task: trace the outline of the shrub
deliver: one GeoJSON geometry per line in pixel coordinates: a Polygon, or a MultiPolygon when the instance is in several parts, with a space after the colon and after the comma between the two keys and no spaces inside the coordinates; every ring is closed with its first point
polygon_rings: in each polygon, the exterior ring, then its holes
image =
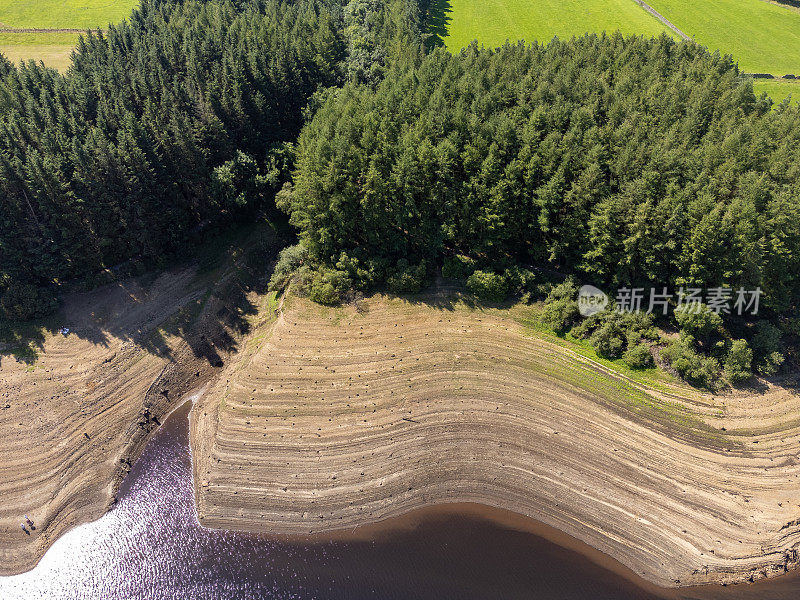
{"type": "Polygon", "coordinates": [[[752,368],[753,352],[745,340],[741,339],[733,342],[725,360],[724,369],[727,379],[732,383],[738,383],[749,379],[752,375],[751,366],[752,368]]]}
{"type": "Polygon", "coordinates": [[[544,309],[540,318],[542,323],[550,327],[557,333],[561,334],[570,329],[578,320],[580,316],[577,301],[578,287],[573,280],[569,279],[564,282],[551,288],[545,302],[544,309]]]}
{"type": "Polygon", "coordinates": [[[335,287],[332,283],[324,281],[315,281],[309,289],[309,298],[315,302],[320,304],[332,306],[341,303],[341,294],[338,293],[335,287]]]}
{"type": "Polygon", "coordinates": [[[387,289],[393,293],[414,293],[419,292],[422,288],[424,283],[426,272],[425,262],[423,260],[419,265],[413,266],[409,266],[408,261],[404,259],[398,261],[396,271],[387,278],[387,289]]]}
{"type": "Polygon", "coordinates": [[[648,340],[654,341],[658,339],[658,333],[653,324],[653,316],[643,313],[622,313],[610,310],[592,315],[576,326],[571,331],[572,336],[582,339],[588,339],[599,355],[608,358],[620,358],[626,350],[634,347],[648,340]]]}
{"type": "Polygon", "coordinates": [[[296,245],[287,247],[280,251],[279,256],[269,283],[269,289],[272,291],[280,291],[287,285],[292,276],[307,260],[307,250],[301,243],[296,245]]]}
{"type": "Polygon", "coordinates": [[[709,348],[707,354],[717,359],[723,364],[727,359],[731,343],[730,341],[723,340],[719,340],[709,348]]]}
{"type": "Polygon", "coordinates": [[[311,278],[306,285],[306,291],[310,299],[315,302],[325,305],[335,305],[341,302],[343,294],[351,288],[352,282],[345,272],[331,269],[321,268],[312,274],[311,278]]]}
{"type": "Polygon", "coordinates": [[[590,341],[597,352],[601,357],[613,359],[619,358],[623,353],[626,343],[626,339],[624,329],[620,328],[617,322],[609,320],[592,334],[590,341]]]}
{"type": "Polygon", "coordinates": [[[782,352],[774,351],[760,358],[756,363],[756,368],[761,375],[768,376],[775,375],[779,370],[785,360],[785,356],[782,352]]]}
{"type": "Polygon", "coordinates": [[[787,334],[791,335],[800,336],[800,318],[796,317],[792,317],[785,320],[782,324],[782,328],[787,334]]]}
{"type": "Polygon", "coordinates": [[[509,289],[509,293],[515,296],[521,296],[525,302],[529,301],[531,296],[535,294],[537,290],[536,275],[533,271],[515,266],[512,266],[504,271],[504,276],[508,282],[509,289]]]}
{"type": "Polygon", "coordinates": [[[713,358],[704,356],[694,349],[694,338],[688,334],[673,342],[662,351],[662,356],[683,379],[697,385],[713,389],[719,385],[720,373],[719,361],[713,358]]]}
{"type": "Polygon", "coordinates": [[[571,335],[579,339],[589,339],[595,331],[604,324],[611,313],[609,311],[594,314],[583,319],[570,330],[571,335]]]}
{"type": "Polygon", "coordinates": [[[623,360],[628,367],[635,369],[642,369],[649,368],[654,366],[654,362],[650,347],[646,344],[640,343],[635,345],[631,345],[622,356],[623,360]]]}
{"type": "Polygon", "coordinates": [[[479,299],[484,301],[499,302],[503,301],[507,297],[509,290],[509,284],[505,275],[486,271],[476,270],[467,280],[467,289],[479,299]]]}
{"type": "Polygon", "coordinates": [[[659,339],[658,331],[654,325],[654,319],[652,314],[620,312],[610,309],[587,317],[571,331],[573,336],[583,339],[589,338],[594,331],[606,323],[613,323],[630,345],[634,345],[643,340],[655,341],[659,339]]]}
{"type": "Polygon", "coordinates": [[[777,373],[785,358],[782,352],[781,333],[779,329],[768,321],[759,321],[755,326],[754,334],[751,341],[754,355],[754,365],[756,370],[761,374],[767,376],[773,375],[777,373]]]}
{"type": "Polygon", "coordinates": [[[701,304],[697,311],[691,310],[684,307],[677,309],[674,314],[680,330],[696,338],[706,339],[711,335],[721,329],[723,321],[720,315],[710,310],[707,305],[701,304]]]}
{"type": "Polygon", "coordinates": [[[449,279],[463,280],[470,276],[475,270],[476,266],[474,260],[464,255],[457,255],[450,257],[444,259],[442,270],[442,277],[449,279]]]}
{"type": "Polygon", "coordinates": [[[387,280],[387,275],[390,271],[388,261],[380,258],[376,258],[359,259],[342,252],[336,264],[336,269],[346,272],[352,281],[354,286],[362,290],[367,290],[387,280]]]}
{"type": "Polygon", "coordinates": [[[268,190],[263,179],[259,174],[258,164],[253,157],[239,150],[233,159],[215,168],[211,174],[211,193],[214,200],[219,206],[226,208],[239,208],[261,202],[268,190]]]}

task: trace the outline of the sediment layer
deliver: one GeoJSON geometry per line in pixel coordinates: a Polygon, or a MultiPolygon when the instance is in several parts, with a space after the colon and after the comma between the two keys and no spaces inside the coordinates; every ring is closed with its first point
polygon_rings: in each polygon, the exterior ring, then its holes
{"type": "Polygon", "coordinates": [[[55,320],[70,330],[67,335],[54,331],[42,334],[35,361],[15,360],[8,348],[2,355],[0,365],[0,439],[4,440],[0,457],[0,574],[7,575],[29,570],[60,535],[72,527],[100,517],[113,503],[118,486],[156,427],[185,394],[204,385],[218,372],[225,351],[213,346],[221,327],[219,320],[202,318],[219,310],[219,303],[207,297],[207,287],[198,282],[193,268],[169,272],[146,284],[133,280],[70,297],[55,320]],[[22,530],[25,514],[34,522],[34,529],[22,530]]]}
{"type": "Polygon", "coordinates": [[[545,522],[616,558],[644,578],[661,586],[735,582],[775,575],[796,566],[800,532],[800,398],[786,387],[774,386],[746,394],[712,397],[661,381],[649,386],[624,378],[552,341],[528,333],[512,311],[471,309],[442,296],[414,303],[377,296],[354,307],[327,310],[291,296],[278,322],[253,334],[246,348],[193,410],[192,445],[199,519],[206,526],[296,535],[351,529],[434,503],[475,502],[514,511],[545,522]]]}

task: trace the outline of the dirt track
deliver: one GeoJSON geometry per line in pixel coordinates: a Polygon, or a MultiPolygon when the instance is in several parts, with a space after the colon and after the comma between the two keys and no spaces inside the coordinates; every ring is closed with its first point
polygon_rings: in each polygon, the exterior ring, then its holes
{"type": "Polygon", "coordinates": [[[325,310],[292,296],[278,322],[252,336],[246,348],[193,411],[193,452],[199,516],[204,525],[300,535],[353,528],[438,502],[478,502],[528,515],[558,528],[613,556],[650,581],[665,586],[738,581],[778,574],[796,565],[800,533],[799,397],[784,388],[772,388],[757,394],[712,398],[680,389],[646,393],[630,382],[614,378],[564,348],[530,336],[507,312],[469,310],[435,298],[420,305],[377,297],[364,303],[362,313],[351,307],[325,310]]]}

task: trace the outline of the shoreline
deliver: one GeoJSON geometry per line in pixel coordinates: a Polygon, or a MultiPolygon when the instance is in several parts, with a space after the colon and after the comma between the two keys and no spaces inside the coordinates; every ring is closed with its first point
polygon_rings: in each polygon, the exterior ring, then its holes
{"type": "Polygon", "coordinates": [[[191,414],[194,482],[199,522],[207,527],[301,536],[351,530],[428,506],[452,502],[478,503],[512,511],[558,529],[622,563],[635,574],[665,589],[770,579],[796,567],[800,534],[793,506],[800,498],[794,479],[800,474],[794,443],[799,433],[794,429],[767,430],[759,435],[740,433],[740,427],[757,425],[752,411],[776,413],[776,407],[800,408],[800,397],[780,391],[758,398],[761,410],[751,398],[707,398],[691,407],[698,426],[684,420],[670,430],[635,410],[651,400],[629,382],[613,378],[548,342],[526,336],[504,312],[429,309],[417,303],[375,297],[357,309],[323,310],[295,297],[281,316],[218,381],[191,414]],[[690,438],[712,431],[724,442],[717,448],[690,438]],[[629,397],[633,410],[620,402],[629,397]]]}
{"type": "Polygon", "coordinates": [[[427,521],[445,518],[466,518],[490,523],[496,526],[532,535],[579,555],[593,564],[621,578],[644,591],[664,600],[679,598],[673,594],[674,589],[661,587],[644,579],[610,555],[605,553],[559,529],[534,518],[506,509],[474,502],[444,501],[412,509],[394,516],[357,526],[353,529],[335,530],[308,535],[296,534],[272,534],[265,532],[257,533],[271,539],[299,543],[323,544],[330,542],[387,542],[395,535],[424,528],[427,521]]]}
{"type": "Polygon", "coordinates": [[[569,534],[532,517],[506,509],[478,503],[466,502],[442,502],[432,504],[351,529],[337,530],[309,535],[289,534],[276,534],[260,531],[256,534],[274,540],[296,543],[324,544],[331,542],[390,542],[393,536],[424,528],[431,520],[467,518],[490,523],[496,526],[536,536],[576,554],[596,566],[619,577],[638,589],[662,600],[683,600],[689,596],[694,600],[738,599],[737,589],[763,593],[778,584],[795,583],[800,587],[800,569],[794,569],[784,574],[750,583],[745,582],[727,585],[711,583],[673,588],[659,586],[643,578],[612,556],[569,534]]]}
{"type": "MultiPolygon", "coordinates": [[[[186,342],[173,345],[171,359],[155,368],[112,346],[97,357],[99,363],[128,374],[130,362],[147,366],[136,387],[115,379],[99,390],[110,408],[88,406],[103,415],[92,420],[91,441],[104,431],[110,439],[102,445],[84,443],[79,427],[69,439],[84,452],[93,470],[68,471],[60,458],[54,474],[76,478],[81,488],[57,487],[67,504],[45,504],[49,521],[29,512],[41,527],[33,540],[22,538],[11,518],[19,509],[4,505],[7,529],[0,532],[18,541],[1,552],[0,572],[11,575],[32,569],[55,538],[78,524],[98,518],[112,506],[128,467],[143,451],[157,427],[138,427],[143,405],[160,421],[187,401],[187,395],[199,395],[191,411],[190,447],[197,519],[206,527],[257,532],[283,538],[310,539],[307,532],[328,539],[366,535],[419,518],[467,504],[467,512],[498,516],[507,525],[555,536],[565,548],[577,543],[599,563],[662,590],[693,590],[693,585],[770,579],[797,565],[797,555],[790,561],[782,548],[797,546],[798,527],[786,516],[792,507],[779,508],[793,492],[785,480],[800,475],[795,459],[785,453],[799,439],[796,429],[771,430],[749,414],[752,398],[725,397],[724,423],[735,436],[742,422],[765,431],[747,436],[759,445],[731,451],[695,447],[623,412],[619,406],[564,381],[613,380],[545,341],[522,337],[513,321],[490,312],[434,311],[397,300],[371,299],[364,315],[348,308],[323,312],[331,322],[316,323],[305,302],[292,297],[292,307],[275,321],[264,320],[240,341],[239,355],[225,367],[205,360],[186,342]],[[344,347],[331,336],[353,338],[346,321],[353,318],[385,346],[344,347]],[[239,379],[267,371],[276,395],[261,405],[253,394],[270,386],[239,379]],[[729,554],[734,539],[762,540],[762,553],[729,554]],[[762,528],[779,533],[778,542],[751,530],[747,515],[757,515],[762,528]],[[434,364],[412,353],[431,342],[434,364]],[[308,355],[298,325],[313,327],[308,355]],[[413,318],[395,329],[399,308],[413,318]],[[414,368],[409,374],[397,368],[403,355],[414,368]],[[482,353],[493,358],[494,369],[480,363],[482,353]],[[335,349],[336,354],[321,361],[324,348],[335,349]],[[704,557],[706,547],[726,549],[704,557]],[[424,340],[430,331],[437,331],[434,342],[424,340]],[[399,346],[389,338],[401,331],[399,346]],[[406,398],[392,396],[399,388],[406,398]]],[[[796,395],[759,399],[780,416],[795,408],[796,395]]],[[[613,381],[613,394],[633,394],[630,382],[613,381]]],[[[717,405],[697,403],[709,416],[717,405]]],[[[50,365],[38,377],[47,381],[50,365]]],[[[203,311],[218,311],[214,302],[203,311]]]]}
{"type": "MultiPolygon", "coordinates": [[[[0,435],[8,441],[8,449],[0,458],[0,575],[16,575],[33,569],[54,541],[73,528],[99,518],[113,506],[122,480],[167,415],[180,405],[183,398],[215,380],[240,337],[217,313],[228,310],[225,298],[202,299],[208,283],[197,276],[194,266],[166,272],[147,283],[147,277],[113,284],[92,292],[76,293],[68,298],[58,318],[72,329],[68,337],[52,332],[43,338],[34,367],[4,356],[0,365],[0,388],[3,392],[0,414],[0,435]],[[19,529],[24,513],[32,517],[36,527],[28,536],[19,529]]],[[[211,288],[217,290],[229,283],[223,276],[211,288]]]]}
{"type": "MultiPolygon", "coordinates": [[[[390,543],[394,536],[423,529],[433,521],[445,519],[466,519],[490,523],[496,526],[535,536],[575,554],[594,565],[659,600],[684,600],[690,592],[692,600],[737,599],[736,590],[741,588],[763,591],[776,582],[775,578],[761,580],[752,585],[740,584],[729,586],[714,584],[676,588],[661,587],[639,576],[628,567],[610,555],[567,533],[532,517],[506,509],[474,502],[450,502],[444,501],[431,504],[350,529],[335,530],[308,535],[298,534],[275,534],[260,530],[236,529],[220,529],[224,531],[244,531],[253,532],[266,539],[301,544],[323,545],[332,542],[371,542],[390,543]]],[[[132,464],[136,462],[153,438],[176,413],[186,410],[186,419],[191,423],[191,412],[197,408],[197,402],[208,389],[206,385],[183,396],[164,414],[160,425],[148,432],[146,439],[132,464]]],[[[779,577],[781,581],[800,580],[800,570],[795,570],[779,577]]],[[[125,494],[126,472],[116,487],[119,494],[125,494]]],[[[192,451],[190,443],[186,448],[191,458],[192,451]]],[[[94,520],[88,519],[72,527],[94,520]]],[[[113,501],[105,511],[113,507],[113,501]]],[[[11,576],[17,573],[4,573],[11,576]]],[[[191,476],[194,484],[194,472],[191,476]]]]}
{"type": "MultiPolygon", "coordinates": [[[[307,536],[258,535],[259,539],[268,544],[275,543],[284,548],[310,549],[317,548],[322,551],[332,543],[338,544],[339,553],[359,552],[358,548],[374,547],[380,553],[397,553],[392,548],[404,548],[411,540],[430,539],[430,543],[448,551],[437,539],[449,531],[463,529],[465,533],[460,536],[462,543],[472,544],[475,532],[474,543],[481,544],[488,527],[520,533],[515,549],[524,553],[544,552],[546,556],[556,556],[565,573],[574,572],[584,581],[609,589],[616,589],[617,598],[635,597],[644,600],[718,600],[748,600],[757,592],[761,600],[787,600],[793,597],[783,594],[775,595],[777,581],[761,582],[752,586],[737,586],[725,588],[718,586],[672,589],[661,588],[641,579],[618,561],[573,537],[534,519],[505,510],[474,503],[444,503],[425,507],[394,517],[350,530],[307,536]],[[750,592],[749,596],[741,595],[739,591],[750,592]]],[[[181,444],[182,454],[191,452],[188,441],[189,415],[201,390],[181,401],[164,420],[155,433],[186,428],[185,439],[181,444]]],[[[490,564],[499,564],[504,547],[495,546],[486,557],[490,564]]],[[[120,499],[124,500],[131,489],[127,477],[120,491],[120,499]]],[[[196,522],[196,505],[192,502],[190,512],[186,516],[196,522]]],[[[796,583],[798,573],[787,576],[796,583]]],[[[416,570],[406,572],[408,576],[416,576],[416,570]]],[[[152,453],[148,446],[143,454],[152,453]]],[[[186,475],[194,477],[190,469],[186,475]]],[[[424,569],[419,575],[424,578],[424,569]]]]}

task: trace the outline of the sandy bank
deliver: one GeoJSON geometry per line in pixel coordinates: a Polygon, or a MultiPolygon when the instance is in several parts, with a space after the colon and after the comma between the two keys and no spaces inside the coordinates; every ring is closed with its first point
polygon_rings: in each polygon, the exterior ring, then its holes
{"type": "Polygon", "coordinates": [[[193,267],[164,273],[153,281],[145,277],[70,296],[54,321],[58,325],[42,338],[35,363],[18,362],[8,353],[2,355],[0,365],[0,439],[4,440],[0,460],[0,574],[15,574],[32,568],[54,540],[71,527],[98,518],[111,506],[122,479],[163,417],[188,393],[201,387],[214,377],[235,347],[235,325],[225,301],[213,294],[226,280],[211,282],[198,276],[193,267]],[[36,529],[27,534],[20,528],[26,514],[34,521],[36,529]],[[71,328],[67,336],[54,331],[61,325],[71,328]]]}
{"type": "Polygon", "coordinates": [[[780,387],[755,394],[713,398],[678,388],[657,392],[609,375],[603,369],[550,342],[530,336],[508,312],[471,310],[440,298],[414,304],[376,297],[355,308],[323,309],[292,297],[276,325],[255,332],[244,350],[193,412],[193,452],[199,516],[204,525],[299,535],[352,528],[441,502],[479,503],[528,515],[583,541],[613,557],[647,580],[666,587],[774,576],[796,565],[800,536],[800,460],[798,456],[800,397],[780,387]]]}

